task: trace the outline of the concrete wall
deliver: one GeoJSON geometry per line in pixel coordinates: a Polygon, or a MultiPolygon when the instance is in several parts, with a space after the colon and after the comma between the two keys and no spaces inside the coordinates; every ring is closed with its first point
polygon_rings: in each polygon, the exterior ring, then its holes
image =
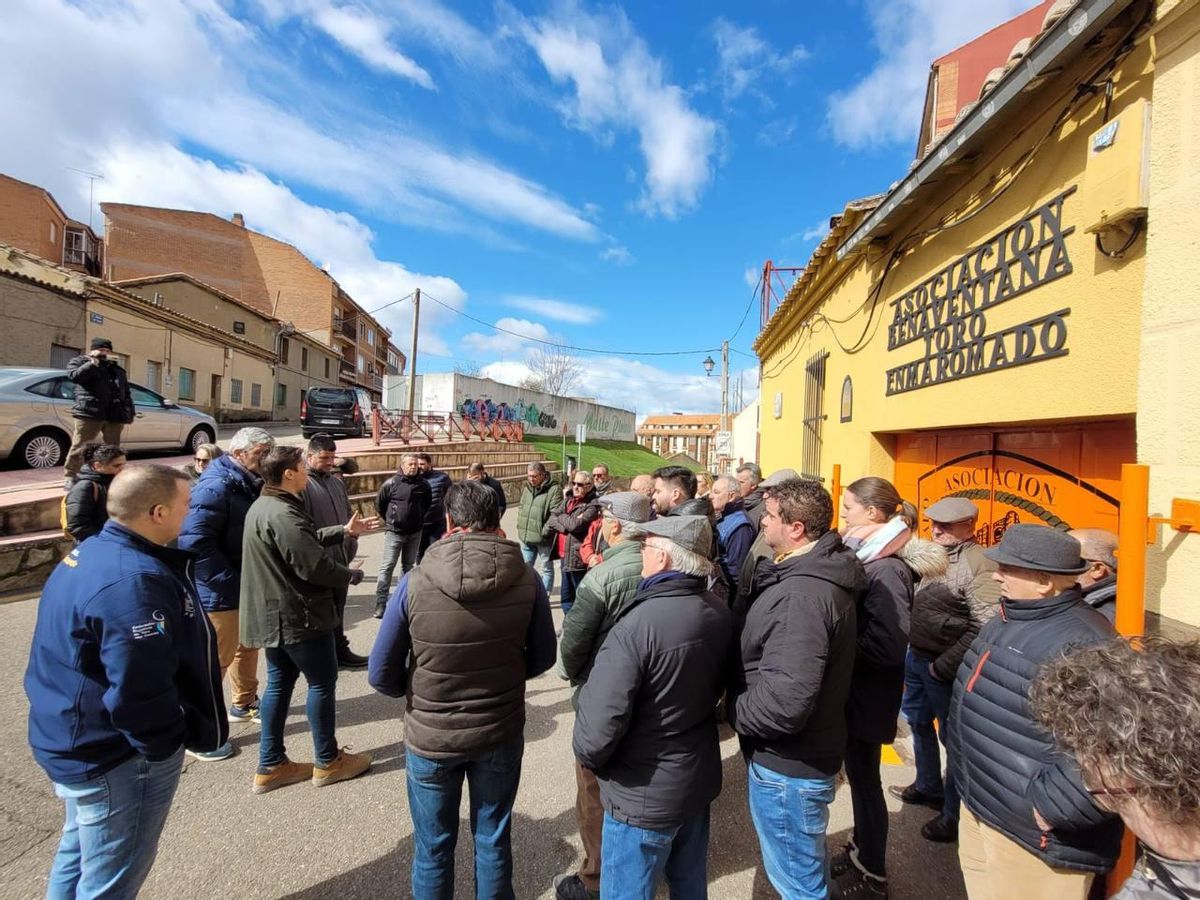
{"type": "Polygon", "coordinates": [[[734,469],[743,462],[755,462],[759,458],[758,445],[760,402],[757,398],[740,413],[733,418],[732,429],[732,457],[734,469]]]}
{"type": "MultiPolygon", "coordinates": [[[[1145,286],[1141,299],[1142,328],[1138,358],[1138,461],[1150,466],[1150,514],[1169,515],[1172,498],[1200,499],[1200,313],[1197,287],[1200,283],[1200,185],[1200,4],[1178,0],[1160,3],[1154,43],[1153,134],[1150,163],[1150,209],[1145,286]]],[[[1148,558],[1147,606],[1157,606],[1164,616],[1200,626],[1200,535],[1187,535],[1162,527],[1148,558]]]]}
{"type": "MultiPolygon", "coordinates": [[[[434,373],[417,376],[417,407],[422,410],[464,412],[466,402],[491,401],[496,406],[506,404],[523,424],[527,433],[543,435],[561,435],[565,423],[573,440],[576,425],[582,422],[587,424],[589,439],[634,441],[635,437],[635,414],[630,411],[579,400],[558,397],[485,379],[475,378],[454,373],[434,373]]],[[[390,409],[404,409],[407,404],[407,376],[388,376],[385,380],[384,405],[390,409]]]]}
{"type": "Polygon", "coordinates": [[[52,344],[73,348],[81,353],[85,347],[85,306],[82,298],[53,290],[0,274],[0,320],[3,324],[4,338],[0,343],[0,366],[22,366],[47,367],[52,365],[52,344]]]}

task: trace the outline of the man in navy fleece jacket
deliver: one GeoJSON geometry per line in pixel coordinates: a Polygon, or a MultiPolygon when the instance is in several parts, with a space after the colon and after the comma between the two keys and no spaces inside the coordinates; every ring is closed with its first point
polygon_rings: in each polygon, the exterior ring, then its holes
{"type": "Polygon", "coordinates": [[[54,570],[42,593],[24,685],[30,702],[29,739],[34,755],[65,804],[66,822],[50,875],[48,896],[133,898],[149,872],[182,770],[184,748],[208,752],[224,744],[228,734],[213,631],[196,597],[191,554],[165,546],[177,537],[188,508],[189,480],[184,471],[161,465],[138,465],[116,476],[107,495],[110,518],[100,533],[78,547],[54,570]]]}

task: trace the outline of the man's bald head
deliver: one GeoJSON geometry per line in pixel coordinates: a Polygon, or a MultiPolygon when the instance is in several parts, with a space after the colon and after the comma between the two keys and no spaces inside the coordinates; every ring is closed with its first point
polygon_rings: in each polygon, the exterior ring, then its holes
{"type": "Polygon", "coordinates": [[[642,474],[634,477],[631,483],[631,490],[639,493],[648,498],[652,496],[654,488],[654,481],[653,476],[646,474],[642,474]]]}
{"type": "Polygon", "coordinates": [[[154,543],[165,545],[178,537],[187,512],[191,481],[183,470],[160,464],[140,464],[125,467],[114,479],[109,488],[107,499],[107,509],[111,518],[154,543]]]}
{"type": "Polygon", "coordinates": [[[1070,530],[1068,534],[1078,540],[1081,546],[1081,556],[1090,567],[1078,577],[1078,583],[1085,588],[1116,574],[1117,568],[1116,552],[1118,548],[1118,536],[1111,531],[1095,528],[1070,530]]]}

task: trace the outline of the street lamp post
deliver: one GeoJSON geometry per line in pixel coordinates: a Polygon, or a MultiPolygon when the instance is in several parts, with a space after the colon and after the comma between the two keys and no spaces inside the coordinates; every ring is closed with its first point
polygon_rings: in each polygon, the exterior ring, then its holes
{"type": "MultiPolygon", "coordinates": [[[[721,405],[720,432],[729,432],[728,410],[729,364],[729,343],[727,340],[722,342],[721,405]]],[[[701,364],[706,372],[706,376],[710,376],[716,364],[709,354],[701,364]]]]}

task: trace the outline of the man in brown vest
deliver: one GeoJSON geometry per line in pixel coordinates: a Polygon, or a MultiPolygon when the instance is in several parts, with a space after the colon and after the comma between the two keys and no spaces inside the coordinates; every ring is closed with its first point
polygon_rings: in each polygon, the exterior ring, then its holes
{"type": "Polygon", "coordinates": [[[416,900],[454,896],[454,857],[463,779],[469,780],[474,821],[476,896],[512,898],[511,813],[520,778],[523,747],[525,681],[549,669],[556,659],[556,640],[545,586],[524,559],[519,545],[500,536],[496,494],[479,481],[454,483],[445,494],[446,537],[431,545],[419,565],[404,575],[386,610],[369,663],[369,683],[387,696],[407,697],[405,724],[407,786],[415,839],[411,892],[416,900]]]}

